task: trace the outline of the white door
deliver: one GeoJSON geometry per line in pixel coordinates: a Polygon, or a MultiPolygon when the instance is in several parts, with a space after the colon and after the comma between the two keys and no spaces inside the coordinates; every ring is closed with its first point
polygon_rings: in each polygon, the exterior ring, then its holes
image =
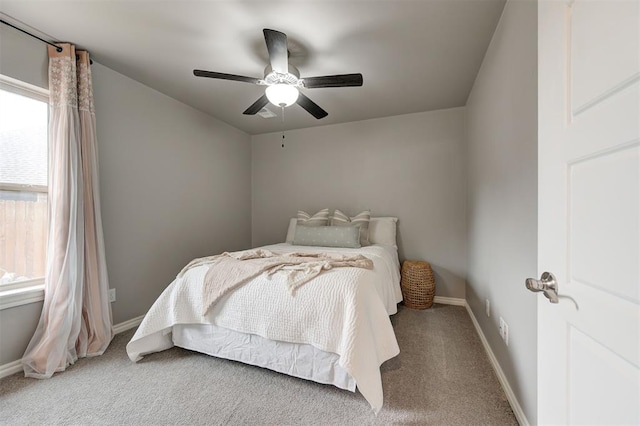
{"type": "Polygon", "coordinates": [[[539,91],[539,186],[538,273],[549,271],[556,276],[561,297],[556,305],[538,293],[538,423],[543,424],[640,424],[640,141],[640,2],[636,0],[540,0],[538,9],[539,91]]]}

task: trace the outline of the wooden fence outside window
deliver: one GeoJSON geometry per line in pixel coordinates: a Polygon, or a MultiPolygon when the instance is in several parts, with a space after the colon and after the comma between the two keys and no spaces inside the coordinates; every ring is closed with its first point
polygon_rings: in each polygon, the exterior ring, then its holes
{"type": "MultiPolygon", "coordinates": [[[[14,273],[18,277],[30,279],[44,277],[46,261],[47,227],[48,218],[47,205],[47,194],[41,190],[37,192],[19,192],[30,196],[20,200],[25,197],[14,197],[0,196],[0,278],[9,273],[14,273]]],[[[11,193],[8,191],[1,191],[5,195],[11,193]]]]}

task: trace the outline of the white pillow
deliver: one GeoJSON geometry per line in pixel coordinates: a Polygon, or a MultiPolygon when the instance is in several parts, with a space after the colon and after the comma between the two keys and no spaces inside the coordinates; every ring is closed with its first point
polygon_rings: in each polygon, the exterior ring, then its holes
{"type": "Polygon", "coordinates": [[[372,244],[377,244],[397,247],[396,234],[396,224],[398,220],[396,217],[371,217],[369,225],[369,242],[372,244]]]}
{"type": "Polygon", "coordinates": [[[289,224],[285,242],[289,244],[292,244],[294,239],[297,223],[297,218],[291,218],[289,224]]]}

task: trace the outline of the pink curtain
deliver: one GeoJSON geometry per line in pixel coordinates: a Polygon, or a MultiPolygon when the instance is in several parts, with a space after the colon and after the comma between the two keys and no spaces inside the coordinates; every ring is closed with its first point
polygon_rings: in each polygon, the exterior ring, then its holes
{"type": "Polygon", "coordinates": [[[50,121],[49,128],[49,227],[44,305],[38,326],[22,359],[25,377],[48,378],[55,372],[62,371],[80,357],[97,356],[104,352],[113,337],[111,308],[108,299],[108,285],[99,198],[97,148],[89,52],[75,50],[75,45],[60,44],[64,51],[58,53],[54,47],[48,47],[49,59],[50,121]]]}

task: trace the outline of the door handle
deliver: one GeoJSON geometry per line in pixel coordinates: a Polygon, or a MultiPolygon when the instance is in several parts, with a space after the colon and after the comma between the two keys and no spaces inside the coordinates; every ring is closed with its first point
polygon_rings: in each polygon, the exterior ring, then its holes
{"type": "Polygon", "coordinates": [[[541,276],[540,280],[532,278],[527,278],[525,282],[526,288],[533,292],[543,292],[546,298],[548,298],[551,303],[558,303],[559,298],[558,295],[558,284],[555,277],[552,273],[548,272],[544,272],[541,276]]]}

